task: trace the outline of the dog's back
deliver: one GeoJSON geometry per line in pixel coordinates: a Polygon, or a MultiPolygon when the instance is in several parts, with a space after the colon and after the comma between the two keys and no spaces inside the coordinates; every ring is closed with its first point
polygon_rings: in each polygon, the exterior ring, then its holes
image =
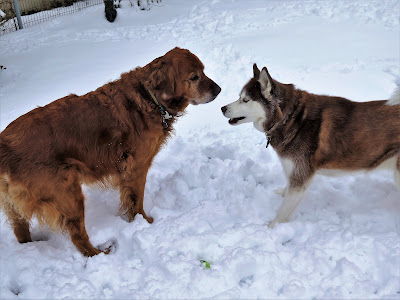
{"type": "Polygon", "coordinates": [[[315,145],[315,156],[312,162],[315,169],[333,169],[348,170],[373,169],[389,158],[400,152],[400,105],[389,106],[386,101],[354,102],[343,98],[315,95],[302,91],[302,97],[305,107],[302,119],[298,124],[296,129],[299,134],[298,140],[308,140],[315,145]],[[299,129],[308,121],[308,126],[315,127],[318,136],[312,137],[310,130],[299,129]]]}
{"type": "Polygon", "coordinates": [[[100,103],[98,98],[92,97],[70,95],[42,107],[36,108],[12,122],[0,135],[0,173],[6,172],[15,180],[19,181],[32,180],[32,176],[23,174],[36,174],[40,176],[42,170],[47,172],[47,168],[53,171],[63,169],[67,165],[72,166],[65,159],[82,161],[87,167],[83,172],[96,177],[96,181],[100,179],[111,170],[108,162],[115,158],[110,156],[113,152],[108,148],[118,146],[119,139],[114,145],[109,145],[111,136],[115,139],[123,133],[115,135],[117,128],[117,122],[107,108],[113,105],[106,106],[106,102],[100,103]],[[91,110],[90,114],[81,113],[91,110]],[[111,134],[113,128],[115,132],[111,134]]]}

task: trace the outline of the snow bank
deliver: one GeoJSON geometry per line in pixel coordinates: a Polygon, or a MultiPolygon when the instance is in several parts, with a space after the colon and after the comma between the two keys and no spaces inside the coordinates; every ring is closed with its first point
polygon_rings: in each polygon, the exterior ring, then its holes
{"type": "Polygon", "coordinates": [[[398,1],[260,1],[204,1],[167,0],[147,11],[133,8],[123,0],[115,23],[105,21],[102,5],[0,37],[0,56],[7,69],[0,73],[0,130],[5,128],[14,119],[37,106],[46,104],[69,93],[82,94],[118,77],[120,73],[148,62],[176,46],[188,48],[204,62],[206,73],[221,86],[222,92],[213,103],[190,108],[177,124],[176,135],[158,155],[148,175],[145,196],[145,209],[156,220],[151,226],[139,216],[130,224],[118,216],[118,191],[86,188],[86,227],[93,245],[116,244],[112,254],[83,258],[66,235],[49,231],[32,221],[34,243],[18,244],[4,214],[0,214],[0,276],[0,295],[2,299],[65,298],[83,299],[102,298],[167,298],[180,299],[197,298],[384,299],[400,299],[400,193],[395,187],[392,174],[385,172],[337,178],[316,177],[304,200],[289,223],[277,225],[272,231],[265,224],[273,218],[282,200],[272,190],[286,184],[279,160],[271,148],[265,149],[265,136],[248,125],[230,127],[220,111],[220,107],[236,99],[242,86],[252,75],[252,64],[266,65],[274,78],[314,92],[347,97],[358,101],[389,98],[398,80],[399,42],[398,1]],[[210,262],[210,270],[201,265],[201,259],[210,262]]]}

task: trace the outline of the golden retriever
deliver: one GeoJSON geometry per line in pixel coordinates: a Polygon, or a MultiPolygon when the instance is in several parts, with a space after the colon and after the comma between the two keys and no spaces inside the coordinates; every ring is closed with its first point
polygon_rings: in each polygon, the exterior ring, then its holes
{"type": "Polygon", "coordinates": [[[31,241],[29,221],[35,215],[41,224],[47,223],[53,229],[59,228],[69,232],[72,242],[83,255],[92,256],[102,252],[91,245],[85,228],[84,217],[84,196],[81,189],[81,184],[110,184],[120,189],[120,210],[131,222],[138,212],[150,223],[154,220],[143,211],[143,198],[147,173],[155,156],[170,135],[177,114],[184,111],[189,104],[201,104],[213,101],[222,89],[203,73],[204,67],[201,61],[188,50],[175,48],[147,65],[122,74],[120,78],[82,96],[70,95],[33,110],[13,121],[0,135],[0,201],[17,238],[22,243],[31,241]]]}

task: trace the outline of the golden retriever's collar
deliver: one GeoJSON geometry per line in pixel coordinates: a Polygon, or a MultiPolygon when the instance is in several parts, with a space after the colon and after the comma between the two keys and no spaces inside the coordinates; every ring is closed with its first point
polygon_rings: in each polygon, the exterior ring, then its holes
{"type": "Polygon", "coordinates": [[[170,114],[165,108],[157,99],[153,93],[148,89],[146,89],[154,102],[158,105],[162,118],[162,122],[164,129],[167,129],[169,125],[168,124],[166,120],[169,120],[174,118],[174,115],[170,114]]]}

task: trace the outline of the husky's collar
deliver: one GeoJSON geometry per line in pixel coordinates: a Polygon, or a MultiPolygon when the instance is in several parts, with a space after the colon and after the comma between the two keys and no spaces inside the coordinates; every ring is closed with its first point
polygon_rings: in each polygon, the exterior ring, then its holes
{"type": "Polygon", "coordinates": [[[283,113],[280,107],[278,108],[279,112],[282,117],[282,119],[273,124],[269,129],[265,131],[265,135],[267,139],[266,149],[270,145],[272,137],[272,133],[278,126],[283,125],[287,122],[289,118],[293,113],[293,112],[288,113],[286,116],[283,116],[283,113]]]}
{"type": "Polygon", "coordinates": [[[267,149],[271,141],[271,135],[267,133],[269,132],[265,132],[265,137],[266,135],[267,141],[266,147],[267,149]]]}
{"type": "Polygon", "coordinates": [[[271,141],[272,137],[272,131],[284,120],[280,120],[282,121],[277,122],[273,125],[266,131],[265,130],[265,135],[267,139],[267,142],[266,147],[267,149],[271,141]]]}
{"type": "Polygon", "coordinates": [[[157,99],[153,93],[148,89],[146,87],[147,92],[148,92],[152,99],[158,107],[160,111],[160,113],[162,117],[162,124],[165,130],[166,129],[169,127],[167,120],[174,119],[175,116],[169,113],[165,108],[157,99]]]}

